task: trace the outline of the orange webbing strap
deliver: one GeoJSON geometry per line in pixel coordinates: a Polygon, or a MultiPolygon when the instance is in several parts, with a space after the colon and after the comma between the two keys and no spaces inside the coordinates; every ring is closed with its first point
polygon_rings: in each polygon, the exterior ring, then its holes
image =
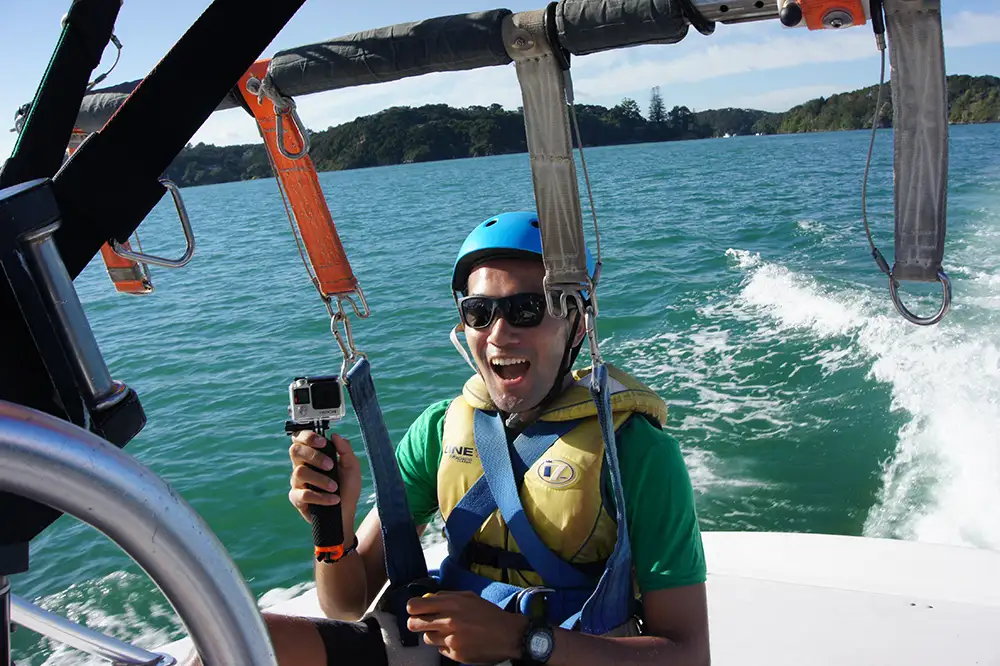
{"type": "MultiPolygon", "coordinates": [[[[238,88],[258,125],[280,187],[286,197],[316,276],[317,287],[323,296],[345,294],[357,291],[358,285],[338,235],[320,185],[314,164],[308,154],[294,160],[286,158],[278,149],[276,132],[278,119],[273,102],[265,96],[261,102],[247,90],[247,81],[251,76],[263,81],[266,76],[269,60],[262,60],[255,63],[240,79],[238,88]]],[[[290,113],[280,115],[286,149],[294,154],[302,151],[303,143],[290,113]]]]}
{"type": "MultiPolygon", "coordinates": [[[[115,253],[110,244],[106,243],[101,246],[101,254],[106,266],[107,272],[117,291],[124,293],[137,294],[147,294],[153,292],[153,287],[147,271],[135,261],[122,257],[115,253]]],[[[121,244],[125,249],[131,251],[131,244],[127,241],[121,244]]]]}
{"type": "MultiPolygon", "coordinates": [[[[108,275],[118,292],[133,294],[150,294],[154,289],[147,269],[133,260],[122,257],[115,253],[110,244],[106,242],[101,248],[101,255],[105,263],[108,275]]],[[[72,155],[86,138],[88,133],[77,130],[74,130],[67,148],[67,155],[72,155]]],[[[122,244],[125,249],[131,250],[130,242],[126,241],[122,244]]]]}

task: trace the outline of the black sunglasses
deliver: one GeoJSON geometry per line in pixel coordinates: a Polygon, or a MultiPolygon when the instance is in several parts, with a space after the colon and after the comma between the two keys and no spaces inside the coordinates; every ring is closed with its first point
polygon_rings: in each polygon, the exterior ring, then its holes
{"type": "Polygon", "coordinates": [[[539,326],[545,316],[546,304],[544,295],[533,293],[518,293],[506,297],[494,298],[483,296],[469,296],[457,299],[463,323],[472,329],[483,329],[492,325],[498,312],[512,326],[524,328],[539,326]]]}

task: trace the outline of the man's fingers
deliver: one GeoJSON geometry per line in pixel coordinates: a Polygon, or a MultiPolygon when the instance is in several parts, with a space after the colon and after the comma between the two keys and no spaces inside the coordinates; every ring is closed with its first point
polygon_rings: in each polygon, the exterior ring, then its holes
{"type": "Polygon", "coordinates": [[[438,615],[427,615],[423,616],[410,616],[407,621],[407,626],[410,630],[415,632],[432,631],[441,631],[449,629],[452,625],[451,618],[438,615]]]}
{"type": "Polygon", "coordinates": [[[293,435],[292,440],[295,443],[300,443],[315,448],[321,449],[326,446],[326,440],[317,433],[310,430],[302,430],[297,432],[293,435]]]}
{"type": "Polygon", "coordinates": [[[289,493],[289,498],[293,505],[298,506],[302,506],[310,504],[332,506],[340,503],[340,497],[334,494],[316,491],[311,489],[292,489],[289,493]]]}
{"type": "Polygon", "coordinates": [[[407,613],[414,616],[437,616],[446,612],[455,610],[454,605],[447,595],[442,593],[423,596],[419,598],[415,597],[411,599],[407,602],[407,613]]]}
{"type": "Polygon", "coordinates": [[[351,456],[355,456],[354,452],[349,441],[345,438],[332,432],[329,438],[338,454],[343,457],[351,456]]]}
{"type": "Polygon", "coordinates": [[[294,488],[306,489],[306,485],[311,485],[321,490],[333,492],[338,489],[337,483],[324,474],[309,467],[304,465],[299,465],[295,467],[290,478],[291,486],[294,488]]]}
{"type": "Polygon", "coordinates": [[[456,632],[457,624],[455,618],[448,616],[433,615],[429,616],[411,616],[407,621],[407,626],[410,631],[417,632],[431,632],[447,634],[456,632]]]}
{"type": "Polygon", "coordinates": [[[439,646],[443,645],[445,637],[437,632],[433,631],[429,631],[423,634],[423,640],[426,644],[435,646],[439,646]]]}
{"type": "Polygon", "coordinates": [[[333,463],[332,459],[323,453],[303,443],[294,443],[290,446],[289,453],[290,457],[294,465],[308,464],[320,469],[327,470],[332,469],[333,463]]]}

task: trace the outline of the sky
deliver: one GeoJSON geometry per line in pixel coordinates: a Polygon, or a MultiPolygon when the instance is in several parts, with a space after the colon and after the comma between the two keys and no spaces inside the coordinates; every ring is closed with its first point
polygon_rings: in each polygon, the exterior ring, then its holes
{"type": "MultiPolygon", "coordinates": [[[[813,98],[877,84],[880,65],[869,25],[838,31],[811,32],[803,28],[785,29],[776,20],[735,25],[718,24],[715,34],[706,37],[693,30],[676,45],[647,45],[573,58],[572,70],[577,102],[612,106],[627,96],[634,98],[645,113],[652,86],[659,86],[666,106],[685,105],[694,110],[733,106],[780,111],[813,98]]],[[[315,132],[391,106],[445,103],[455,106],[500,104],[512,110],[522,104],[513,65],[462,72],[440,73],[393,82],[316,94],[297,100],[300,117],[315,132]]],[[[17,136],[11,131],[15,109],[32,99],[60,33],[60,19],[70,5],[70,0],[1,1],[0,6],[0,62],[4,63],[0,100],[0,161],[11,152],[17,136]]],[[[543,8],[546,2],[471,0],[371,0],[351,3],[328,0],[308,0],[260,56],[267,57],[284,48],[320,42],[357,31],[435,16],[465,13],[503,7],[515,11],[543,8]]],[[[103,85],[143,78],[211,2],[207,0],[125,0],[115,30],[124,47],[120,63],[103,85]]],[[[946,67],[949,74],[1000,75],[1000,0],[944,0],[946,67]]],[[[237,109],[213,113],[192,140],[223,145],[259,142],[257,131],[246,113],[237,109]]],[[[108,46],[99,73],[114,61],[115,48],[108,46]]]]}

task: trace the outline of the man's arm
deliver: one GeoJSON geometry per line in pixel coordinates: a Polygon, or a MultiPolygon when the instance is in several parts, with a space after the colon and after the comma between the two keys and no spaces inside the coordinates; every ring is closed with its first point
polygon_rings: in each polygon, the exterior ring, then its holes
{"type": "Polygon", "coordinates": [[[673,666],[707,666],[710,662],[709,635],[705,583],[676,588],[653,591],[643,595],[644,619],[644,636],[615,638],[589,635],[558,629],[554,630],[554,651],[548,662],[550,666],[582,666],[612,664],[623,665],[657,664],[673,666]]]}
{"type": "MultiPolygon", "coordinates": [[[[373,507],[357,530],[358,550],[336,563],[315,563],[315,576],[320,607],[327,616],[335,619],[356,620],[361,617],[384,586],[387,581],[380,518],[373,507]]],[[[411,425],[395,452],[409,507],[417,524],[417,536],[421,536],[437,508],[436,476],[441,454],[441,443],[444,415],[451,401],[443,400],[430,405],[411,425]]],[[[344,544],[353,544],[356,506],[344,506],[344,544]]],[[[360,500],[360,469],[357,481],[359,490],[349,495],[356,504],[360,500]]],[[[343,453],[354,454],[349,448],[345,448],[343,453]]],[[[304,518],[309,515],[301,509],[304,518]]],[[[297,482],[293,473],[293,485],[297,482]]]]}
{"type": "MultiPolygon", "coordinates": [[[[315,577],[319,604],[325,615],[330,618],[354,621],[360,619],[387,582],[381,525],[377,510],[373,507],[357,530],[358,550],[335,563],[315,562],[315,577]]],[[[353,543],[355,532],[346,520],[344,526],[344,544],[353,543]]],[[[417,529],[418,537],[426,529],[426,525],[419,525],[417,529]]]]}
{"type": "MultiPolygon", "coordinates": [[[[554,650],[548,662],[549,666],[619,666],[649,664],[668,666],[707,666],[710,662],[707,611],[704,582],[692,585],[653,591],[644,595],[645,616],[644,635],[636,637],[611,637],[588,635],[560,629],[554,629],[554,650]]],[[[443,592],[424,598],[410,599],[407,605],[410,616],[408,623],[409,630],[424,633],[424,642],[437,646],[443,655],[460,663],[493,663],[521,658],[528,617],[505,611],[471,592],[443,592]]]]}

